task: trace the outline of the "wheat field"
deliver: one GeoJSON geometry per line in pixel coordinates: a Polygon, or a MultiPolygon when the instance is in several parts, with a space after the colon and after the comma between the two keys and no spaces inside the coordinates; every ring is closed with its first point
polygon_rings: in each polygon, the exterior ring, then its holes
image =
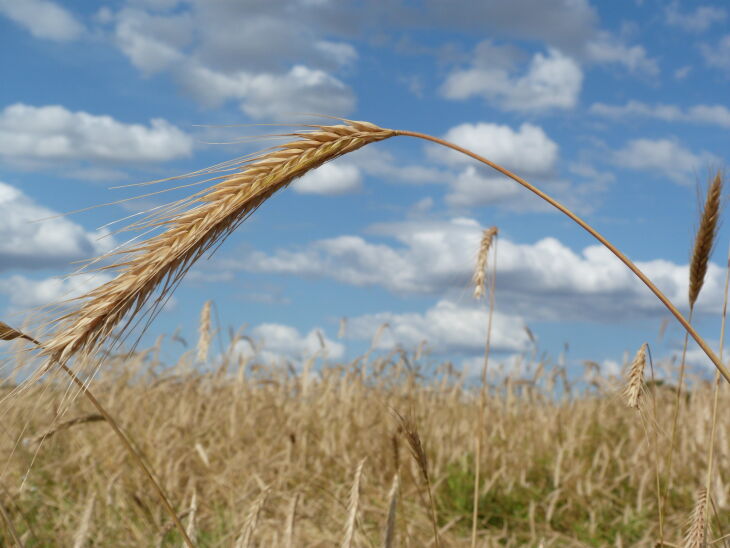
{"type": "MultiPolygon", "coordinates": [[[[17,348],[4,365],[0,453],[4,460],[0,480],[0,539],[3,545],[32,546],[326,546],[699,546],[728,544],[730,531],[729,456],[727,367],[690,324],[716,238],[722,193],[722,173],[711,179],[698,224],[688,280],[688,320],[628,258],[576,214],[515,174],[463,148],[420,133],[384,129],[366,122],[346,122],[290,134],[291,141],[266,152],[200,172],[219,182],[131,226],[155,234],[99,260],[116,277],[71,303],[70,309],[26,334],[2,323],[0,337],[17,348]],[[520,368],[500,368],[490,353],[491,320],[485,327],[485,363],[478,381],[407,348],[382,355],[371,351],[349,363],[330,363],[318,352],[302,363],[268,363],[241,351],[236,335],[211,353],[212,325],[209,302],[202,308],[198,349],[182,352],[173,364],[161,359],[162,343],[141,352],[124,344],[140,319],[153,317],[191,266],[215,247],[276,192],[323,163],[372,143],[399,136],[413,137],[448,146],[498,170],[554,206],[607,247],[653,291],[718,368],[713,383],[687,370],[686,363],[653,363],[646,344],[624,366],[624,376],[612,378],[591,362],[583,379],[572,378],[564,367],[539,358],[538,349],[521,357],[520,368]],[[18,375],[20,366],[39,362],[31,374],[18,375]]],[[[489,296],[490,319],[494,304],[494,270],[488,276],[490,248],[499,231],[495,226],[484,233],[474,277],[476,297],[489,296]]]]}

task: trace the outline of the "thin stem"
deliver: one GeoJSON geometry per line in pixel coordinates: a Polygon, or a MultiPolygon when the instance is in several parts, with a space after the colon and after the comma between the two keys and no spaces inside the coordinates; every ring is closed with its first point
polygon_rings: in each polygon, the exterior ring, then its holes
{"type": "Polygon", "coordinates": [[[436,143],[464,154],[498,171],[526,188],[565,214],[595,238],[608,249],[632,271],[656,296],[680,323],[683,327],[692,337],[709,358],[728,383],[730,383],[730,372],[722,363],[702,337],[695,330],[674,305],[637,266],[603,236],[569,209],[528,182],[510,171],[479,155],[455,144],[436,137],[421,133],[403,130],[394,130],[395,135],[408,136],[436,143]]]}
{"type": "MultiPolygon", "coordinates": [[[[671,441],[667,464],[667,483],[664,500],[665,503],[672,485],[672,476],[673,456],[676,442],[678,427],[678,422],[681,404],[681,399],[686,367],[686,355],[688,343],[688,333],[685,333],[684,342],[680,366],[680,372],[676,394],[674,411],[673,416],[671,441]]],[[[690,306],[689,321],[691,324],[694,307],[690,306]]]]}
{"type": "MultiPolygon", "coordinates": [[[[709,445],[706,484],[705,485],[709,498],[711,494],[710,490],[713,466],[714,449],[716,433],[717,419],[718,402],[720,383],[719,373],[716,373],[714,387],[711,432],[709,445]]],[[[724,346],[724,340],[726,327],[728,296],[728,291],[730,283],[730,249],[729,247],[724,290],[724,298],[722,314],[721,329],[719,347],[719,356],[722,361],[724,346]]]]}

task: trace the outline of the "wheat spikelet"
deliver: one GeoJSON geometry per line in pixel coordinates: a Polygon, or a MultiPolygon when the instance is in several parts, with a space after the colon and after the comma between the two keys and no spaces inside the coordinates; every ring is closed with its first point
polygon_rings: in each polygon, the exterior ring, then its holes
{"type": "Polygon", "coordinates": [[[708,189],[706,199],[701,215],[699,227],[696,233],[690,266],[689,303],[692,308],[695,304],[703,285],[707,270],[710,256],[716,239],[720,210],[720,206],[723,183],[722,174],[718,171],[708,189]]]}
{"type": "Polygon", "coordinates": [[[270,491],[270,490],[267,486],[259,495],[255,500],[251,509],[245,520],[242,531],[235,544],[235,548],[250,548],[254,545],[253,540],[253,536],[257,526],[259,517],[270,491]]]}
{"type": "Polygon", "coordinates": [[[627,406],[638,409],[644,385],[644,370],[646,362],[647,343],[643,343],[629,368],[627,379],[627,383],[624,392],[627,406]]]}
{"type": "Polygon", "coordinates": [[[384,533],[383,546],[385,548],[392,548],[394,544],[395,536],[397,502],[397,498],[399,486],[399,476],[397,473],[394,477],[391,489],[388,498],[389,499],[388,510],[386,525],[384,533]]]}
{"type": "Polygon", "coordinates": [[[284,541],[283,546],[286,548],[294,548],[294,534],[298,502],[299,500],[299,494],[297,493],[292,500],[288,512],[284,534],[284,541]]]}
{"type": "Polygon", "coordinates": [[[96,493],[91,493],[88,498],[79,526],[75,533],[74,538],[73,548],[84,548],[87,544],[91,527],[91,523],[96,497],[96,493]]]}
{"type": "Polygon", "coordinates": [[[402,431],[406,438],[411,454],[418,466],[424,480],[427,492],[431,515],[431,523],[433,528],[434,538],[434,542],[437,548],[441,547],[440,537],[438,531],[438,522],[435,503],[433,497],[427,455],[422,444],[415,420],[412,413],[405,417],[396,411],[394,411],[400,423],[402,431]]]}
{"type": "Polygon", "coordinates": [[[488,254],[492,244],[493,239],[498,233],[498,227],[492,227],[483,231],[474,274],[473,276],[474,292],[474,298],[480,299],[484,296],[485,292],[486,270],[488,254]]]}
{"type": "Polygon", "coordinates": [[[700,488],[696,496],[695,505],[690,520],[690,526],[687,534],[685,538],[685,548],[700,548],[705,546],[705,538],[707,523],[706,517],[708,498],[708,494],[706,488],[700,488]]]}
{"type": "Polygon", "coordinates": [[[351,548],[354,538],[356,521],[359,503],[360,489],[360,483],[363,467],[366,459],[362,459],[357,466],[350,494],[348,506],[348,515],[346,523],[345,532],[341,546],[343,548],[351,548]]]}
{"type": "Polygon", "coordinates": [[[163,230],[135,247],[121,251],[123,258],[112,267],[119,273],[115,278],[81,297],[80,307],[55,320],[55,329],[43,352],[48,359],[64,362],[77,353],[93,353],[118,326],[122,334],[128,328],[133,318],[145,308],[157,290],[160,294],[154,299],[154,306],[158,308],[194,262],[228,235],[253,212],[277,191],[287,186],[295,179],[331,160],[367,145],[396,135],[396,131],[384,129],[366,122],[348,121],[345,125],[311,126],[313,131],[292,133],[293,141],[279,146],[244,163],[238,172],[227,176],[207,190],[175,204],[158,217],[148,222],[143,228],[163,230]]]}
{"type": "Polygon", "coordinates": [[[201,362],[206,362],[207,360],[209,348],[211,340],[211,301],[209,300],[205,302],[201,312],[199,326],[199,337],[197,349],[197,359],[201,362]]]}

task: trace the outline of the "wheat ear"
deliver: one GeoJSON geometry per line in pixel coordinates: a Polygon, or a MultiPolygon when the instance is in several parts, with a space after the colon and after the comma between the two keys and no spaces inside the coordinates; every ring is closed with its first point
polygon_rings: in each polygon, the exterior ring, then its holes
{"type": "Polygon", "coordinates": [[[363,467],[366,459],[362,459],[359,463],[356,469],[350,494],[348,505],[348,513],[343,540],[341,546],[343,548],[351,548],[353,543],[355,533],[360,494],[360,485],[363,467]]]}
{"type": "Polygon", "coordinates": [[[709,259],[715,244],[719,221],[723,179],[719,171],[708,188],[705,202],[702,212],[698,229],[696,233],[690,266],[690,279],[688,296],[690,307],[694,307],[705,280],[709,259]]]}
{"type": "Polygon", "coordinates": [[[313,131],[292,133],[295,140],[245,162],[239,172],[228,176],[202,193],[171,208],[162,216],[149,222],[146,227],[165,229],[136,247],[122,251],[123,258],[113,267],[119,272],[115,278],[86,294],[80,307],[57,320],[56,329],[44,349],[44,353],[48,358],[64,363],[76,353],[93,353],[120,324],[123,331],[129,325],[133,317],[142,310],[156,291],[161,291],[155,302],[158,307],[194,262],[228,235],[255,210],[277,191],[285,187],[295,179],[331,160],[374,142],[392,137],[396,133],[365,122],[348,121],[347,125],[313,126],[313,131]],[[176,212],[191,204],[187,210],[176,212]]]}
{"type": "Polygon", "coordinates": [[[707,523],[706,517],[708,500],[708,494],[705,488],[700,488],[696,496],[695,505],[690,520],[690,524],[688,532],[685,538],[685,548],[700,548],[705,546],[706,531],[707,523]]]}
{"type": "Polygon", "coordinates": [[[486,271],[488,254],[491,247],[493,239],[497,235],[498,231],[497,227],[493,227],[484,230],[481,241],[473,277],[474,291],[473,295],[476,299],[480,299],[484,296],[486,289],[486,271]]]}
{"type": "Polygon", "coordinates": [[[423,477],[428,497],[430,515],[434,536],[434,543],[437,548],[441,547],[440,536],[438,530],[438,523],[435,504],[432,492],[432,484],[429,471],[428,459],[419,434],[415,419],[411,413],[405,417],[396,411],[394,411],[401,425],[401,428],[408,444],[411,454],[419,469],[423,477]]]}
{"type": "Polygon", "coordinates": [[[627,406],[633,408],[638,409],[644,388],[644,371],[646,363],[646,359],[647,343],[642,344],[629,368],[628,373],[626,386],[624,392],[627,406]]]}
{"type": "Polygon", "coordinates": [[[209,300],[205,302],[201,312],[199,326],[199,337],[197,349],[197,359],[201,362],[206,362],[211,341],[211,301],[209,300]]]}
{"type": "Polygon", "coordinates": [[[383,548],[393,548],[395,536],[397,504],[399,485],[399,474],[396,472],[388,497],[388,510],[385,528],[383,538],[383,548]]]}

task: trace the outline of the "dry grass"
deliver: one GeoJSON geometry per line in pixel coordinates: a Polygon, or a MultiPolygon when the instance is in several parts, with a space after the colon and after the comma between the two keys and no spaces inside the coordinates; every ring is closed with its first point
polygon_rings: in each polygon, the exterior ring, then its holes
{"type": "MultiPolygon", "coordinates": [[[[152,349],[114,357],[94,384],[95,392],[123,422],[188,524],[192,494],[196,494],[194,541],[200,546],[231,546],[250,529],[249,546],[281,546],[294,536],[293,546],[334,546],[342,542],[355,469],[365,457],[359,489],[357,529],[352,546],[378,545],[391,524],[392,546],[427,547],[434,539],[431,513],[424,487],[423,462],[428,472],[443,546],[469,546],[474,468],[473,435],[479,411],[480,387],[465,387],[460,376],[441,366],[437,370],[410,356],[374,357],[362,376],[363,360],[311,370],[305,394],[303,374],[293,374],[285,367],[242,361],[232,353],[219,363],[225,373],[191,371],[195,352],[185,353],[173,367],[160,362],[152,349]],[[397,447],[410,443],[390,409],[395,409],[418,425],[417,461],[398,455],[397,447]],[[400,474],[397,517],[394,508],[393,477],[400,474]]],[[[548,364],[528,363],[524,377],[503,379],[492,388],[480,462],[483,476],[479,493],[478,545],[608,546],[649,546],[657,537],[657,503],[653,496],[653,451],[633,410],[621,405],[621,380],[568,393],[551,381],[561,375],[548,364]]],[[[25,546],[73,545],[83,523],[86,537],[101,546],[179,546],[180,539],[147,482],[105,422],[88,422],[58,431],[40,445],[32,440],[57,423],[95,412],[85,400],[76,399],[62,417],[57,414],[67,406],[66,383],[51,379],[29,387],[23,397],[2,408],[0,503],[25,546]]],[[[665,503],[667,540],[681,544],[698,485],[704,480],[712,401],[710,384],[694,381],[684,398],[675,457],[675,483],[665,503]]],[[[713,493],[725,533],[730,532],[730,505],[722,479],[730,477],[730,460],[716,460],[713,493]]],[[[717,455],[730,455],[730,417],[725,412],[718,415],[717,455]]],[[[668,388],[657,390],[659,425],[669,425],[673,393],[668,388]]],[[[8,527],[0,526],[0,546],[12,543],[8,527]]],[[[730,390],[720,391],[720,408],[730,406],[730,390]]],[[[661,430],[659,439],[668,446],[668,432],[661,430]]]]}

